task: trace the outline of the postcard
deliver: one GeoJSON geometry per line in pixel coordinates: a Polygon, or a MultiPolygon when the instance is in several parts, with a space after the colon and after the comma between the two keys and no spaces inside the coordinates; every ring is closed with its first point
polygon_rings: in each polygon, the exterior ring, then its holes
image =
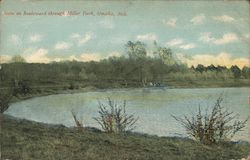
{"type": "Polygon", "coordinates": [[[223,160],[233,159],[238,160],[250,160],[250,18],[250,3],[246,0],[223,0],[219,1],[198,0],[167,0],[145,1],[122,0],[118,1],[110,0],[103,1],[99,0],[0,0],[0,99],[1,115],[0,119],[1,137],[0,159],[7,160],[38,160],[42,159],[63,160],[179,160],[187,159],[208,160],[216,159],[223,160]]]}

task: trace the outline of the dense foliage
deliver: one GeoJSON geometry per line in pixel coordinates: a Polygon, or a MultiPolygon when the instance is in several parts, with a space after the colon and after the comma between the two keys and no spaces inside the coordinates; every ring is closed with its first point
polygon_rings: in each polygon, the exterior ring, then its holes
{"type": "MultiPolygon", "coordinates": [[[[111,57],[97,62],[93,61],[87,62],[70,61],[58,62],[53,62],[48,64],[34,63],[25,63],[21,56],[16,56],[12,59],[12,63],[5,64],[1,64],[0,75],[0,83],[1,87],[11,87],[14,91],[14,95],[21,93],[24,94],[31,93],[32,91],[43,92],[40,90],[55,89],[53,88],[68,89],[75,89],[80,87],[93,86],[98,88],[133,87],[138,87],[147,86],[158,83],[164,86],[180,86],[184,85],[205,86],[209,84],[214,84],[231,86],[240,85],[241,81],[234,82],[237,80],[246,80],[250,78],[250,67],[245,67],[241,69],[237,66],[233,66],[230,68],[223,66],[215,66],[211,64],[210,66],[199,65],[190,67],[177,61],[171,49],[158,46],[155,42],[155,50],[152,55],[149,55],[145,45],[141,42],[133,42],[129,41],[125,46],[126,50],[126,55],[118,57],[111,57]]],[[[244,83],[243,85],[249,85],[249,83],[244,83]]]]}
{"type": "Polygon", "coordinates": [[[2,92],[0,89],[0,113],[2,113],[6,111],[9,107],[9,103],[12,97],[12,93],[10,91],[6,92],[2,92]]]}

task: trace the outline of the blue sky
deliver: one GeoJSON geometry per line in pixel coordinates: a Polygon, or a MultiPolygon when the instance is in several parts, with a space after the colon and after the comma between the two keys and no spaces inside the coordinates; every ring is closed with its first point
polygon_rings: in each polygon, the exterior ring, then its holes
{"type": "Polygon", "coordinates": [[[250,32],[249,3],[246,1],[184,1],[113,1],[49,0],[3,0],[1,3],[1,38],[0,53],[2,62],[6,62],[10,60],[11,56],[19,54],[23,56],[28,62],[43,62],[47,63],[51,61],[70,60],[74,59],[82,61],[97,60],[110,56],[114,56],[125,55],[125,43],[130,40],[133,41],[139,40],[147,44],[149,55],[152,50],[153,41],[157,41],[161,46],[165,46],[172,49],[177,58],[189,65],[197,65],[197,63],[202,63],[208,66],[209,63],[229,65],[235,64],[242,65],[249,65],[250,43],[250,32]],[[112,12],[115,16],[103,15],[98,15],[98,12],[112,12]],[[46,15],[23,15],[24,11],[28,13],[46,13],[46,15]],[[63,14],[62,16],[54,15],[55,16],[47,15],[50,11],[63,14]],[[7,15],[11,12],[16,13],[21,11],[22,15],[7,15]],[[69,11],[75,12],[79,12],[79,15],[70,15],[69,11]],[[88,13],[92,12],[96,16],[90,15],[83,15],[83,12],[88,13]],[[124,15],[118,15],[119,12],[124,15]]]}

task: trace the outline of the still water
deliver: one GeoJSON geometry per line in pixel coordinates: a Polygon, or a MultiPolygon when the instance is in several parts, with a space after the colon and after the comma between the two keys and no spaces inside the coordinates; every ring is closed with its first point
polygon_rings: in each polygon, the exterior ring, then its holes
{"type": "MultiPolygon", "coordinates": [[[[183,127],[170,115],[181,116],[185,115],[189,116],[194,115],[197,111],[199,104],[203,111],[210,108],[211,109],[219,95],[223,94],[223,100],[222,105],[237,114],[239,114],[239,119],[246,119],[250,114],[250,105],[248,101],[250,94],[250,88],[216,88],[194,89],[178,89],[156,88],[143,88],[141,89],[136,89],[104,90],[92,92],[69,94],[60,94],[34,98],[12,104],[5,114],[8,114],[17,117],[40,122],[55,124],[62,124],[66,126],[74,126],[74,121],[71,112],[72,110],[77,113],[78,117],[83,120],[85,126],[90,126],[100,128],[97,122],[92,118],[98,116],[98,102],[107,103],[107,99],[108,97],[122,104],[124,99],[126,102],[126,109],[128,113],[132,113],[140,118],[139,119],[136,124],[137,128],[133,131],[162,136],[187,136],[183,127]]],[[[234,137],[234,140],[241,140],[250,141],[250,119],[246,127],[234,137]]]]}

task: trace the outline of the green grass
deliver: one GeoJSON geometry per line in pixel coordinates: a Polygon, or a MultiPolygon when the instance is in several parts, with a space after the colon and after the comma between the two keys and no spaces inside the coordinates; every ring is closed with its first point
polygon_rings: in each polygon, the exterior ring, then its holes
{"type": "MultiPolygon", "coordinates": [[[[15,102],[30,98],[43,96],[57,94],[71,93],[75,93],[91,91],[95,91],[101,89],[109,89],[136,88],[140,88],[143,86],[129,86],[125,87],[120,85],[116,86],[112,86],[112,84],[105,84],[110,87],[106,87],[102,86],[96,87],[93,83],[93,85],[81,87],[72,90],[67,87],[63,87],[59,88],[56,87],[52,88],[45,88],[41,87],[41,86],[35,89],[32,89],[30,93],[26,94],[19,94],[16,96],[12,97],[12,102],[15,102]]],[[[228,80],[224,81],[222,80],[217,80],[213,81],[209,80],[203,80],[191,81],[189,80],[183,81],[172,79],[166,79],[163,81],[163,85],[172,87],[173,88],[209,88],[230,87],[246,87],[250,86],[250,81],[246,79],[228,80]]],[[[37,86],[38,86],[42,84],[37,84],[37,86]]],[[[103,83],[100,84],[103,85],[103,83]]]]}
{"type": "Polygon", "coordinates": [[[183,80],[184,81],[173,79],[168,79],[164,81],[165,84],[176,87],[177,88],[207,88],[232,87],[246,87],[250,86],[250,81],[247,79],[236,79],[218,80],[183,80]]]}
{"type": "Polygon", "coordinates": [[[19,120],[9,116],[5,115],[2,117],[1,134],[1,153],[2,159],[21,160],[38,160],[42,159],[47,160],[92,160],[134,160],[138,159],[147,160],[159,160],[163,159],[170,160],[196,160],[235,159],[240,159],[250,154],[250,144],[236,143],[230,142],[218,145],[210,146],[206,146],[192,140],[188,139],[164,137],[151,136],[136,134],[119,135],[115,134],[109,134],[89,129],[84,132],[80,132],[73,128],[69,128],[59,125],[50,125],[23,120],[19,120]]]}

